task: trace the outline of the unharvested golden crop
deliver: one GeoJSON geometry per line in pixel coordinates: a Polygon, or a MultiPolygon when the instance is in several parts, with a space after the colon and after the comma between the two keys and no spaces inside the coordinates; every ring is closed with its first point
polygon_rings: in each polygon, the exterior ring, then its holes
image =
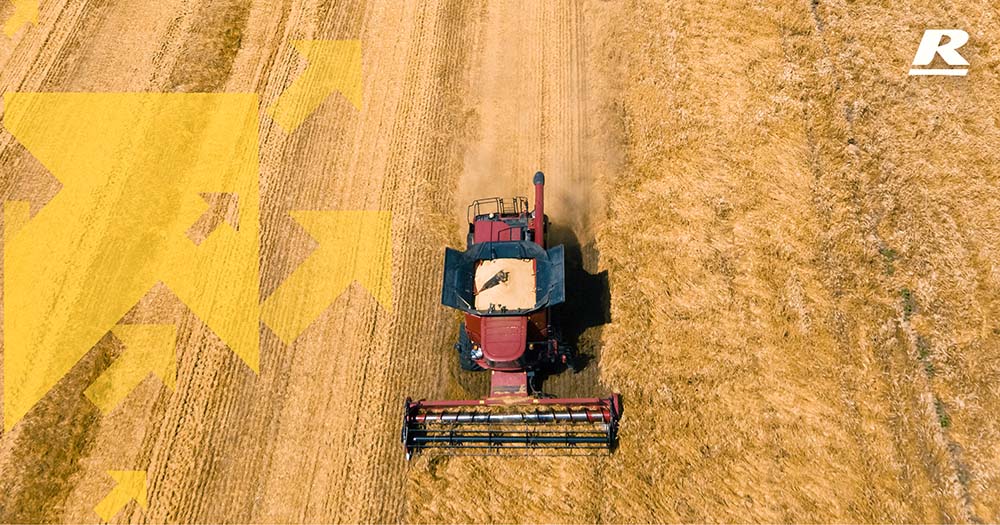
{"type": "MultiPolygon", "coordinates": [[[[315,242],[288,217],[291,209],[389,210],[393,215],[393,309],[385,310],[361,287],[352,287],[290,346],[262,327],[260,376],[254,374],[166,289],[156,289],[126,317],[129,322],[178,322],[178,380],[174,392],[149,379],[112,413],[103,417],[81,394],[121,351],[108,336],[12,431],[0,436],[0,522],[90,522],[94,507],[112,486],[106,470],[149,469],[149,510],[130,504],[114,521],[193,522],[813,522],[1000,521],[1000,148],[1000,21],[988,0],[901,0],[897,2],[698,0],[599,2],[368,1],[244,2],[232,0],[90,1],[44,0],[37,26],[0,42],[0,89],[7,91],[243,91],[261,94],[261,295],[266,297],[312,252],[315,242]],[[554,236],[574,254],[569,293],[581,349],[597,358],[578,375],[552,378],[548,387],[557,394],[623,393],[625,409],[619,450],[607,457],[445,457],[427,453],[406,464],[397,439],[404,397],[475,398],[485,394],[484,377],[460,371],[452,347],[459,318],[438,304],[443,248],[462,245],[465,205],[473,197],[530,193],[530,176],[545,170],[554,236]],[[331,97],[292,134],[275,125],[262,110],[304,69],[292,40],[361,38],[364,74],[361,111],[342,97],[331,97]],[[970,75],[963,78],[909,77],[905,75],[924,28],[967,29],[970,75]]],[[[0,197],[45,204],[60,186],[5,130],[0,130],[0,197]]]]}

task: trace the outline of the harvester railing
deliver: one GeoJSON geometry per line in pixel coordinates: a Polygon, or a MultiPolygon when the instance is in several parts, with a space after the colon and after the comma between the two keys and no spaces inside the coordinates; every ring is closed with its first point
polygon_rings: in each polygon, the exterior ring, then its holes
{"type": "Polygon", "coordinates": [[[484,198],[475,200],[468,208],[467,215],[468,222],[472,223],[477,217],[494,213],[502,215],[516,215],[527,214],[529,211],[527,197],[519,197],[507,198],[493,197],[491,198],[484,198]]]}

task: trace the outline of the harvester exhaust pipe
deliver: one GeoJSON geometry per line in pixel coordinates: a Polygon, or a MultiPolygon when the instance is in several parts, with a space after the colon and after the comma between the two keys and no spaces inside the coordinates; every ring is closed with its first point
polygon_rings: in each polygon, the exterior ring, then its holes
{"type": "Polygon", "coordinates": [[[544,176],[543,172],[539,171],[534,175],[533,182],[535,189],[535,204],[533,226],[534,238],[535,242],[544,248],[545,246],[544,223],[544,176]]]}

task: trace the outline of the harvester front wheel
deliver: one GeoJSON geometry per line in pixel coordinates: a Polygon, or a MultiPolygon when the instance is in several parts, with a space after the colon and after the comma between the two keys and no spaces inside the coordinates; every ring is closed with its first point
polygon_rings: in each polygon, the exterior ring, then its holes
{"type": "Polygon", "coordinates": [[[460,324],[458,341],[455,347],[459,355],[459,363],[462,369],[468,371],[480,371],[484,369],[476,363],[472,356],[473,348],[466,331],[464,322],[460,324]]]}

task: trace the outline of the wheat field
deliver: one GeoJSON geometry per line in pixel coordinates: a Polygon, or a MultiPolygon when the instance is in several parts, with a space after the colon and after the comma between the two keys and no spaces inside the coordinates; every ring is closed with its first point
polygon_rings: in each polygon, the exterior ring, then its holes
{"type": "MultiPolygon", "coordinates": [[[[165,287],[152,290],[123,320],[178,325],[177,388],[147,379],[114,411],[102,415],[82,393],[123,351],[113,337],[103,338],[15,428],[0,435],[0,523],[98,523],[94,507],[113,487],[106,470],[136,468],[148,471],[148,510],[131,502],[110,521],[118,523],[300,523],[997,522],[1000,515],[1000,16],[989,0],[603,1],[441,1],[42,0],[38,23],[0,42],[0,92],[240,92],[260,95],[261,296],[269,296],[315,248],[315,241],[288,217],[291,210],[391,210],[394,308],[382,308],[362,286],[351,286],[290,345],[262,325],[260,374],[253,373],[165,287]],[[439,305],[444,248],[463,246],[465,206],[474,197],[530,195],[532,173],[545,171],[553,239],[569,252],[568,304],[558,314],[572,324],[588,367],[549,379],[548,390],[563,395],[623,394],[625,409],[617,451],[600,457],[464,457],[424,453],[406,463],[398,439],[403,398],[476,398],[485,394],[486,376],[460,370],[452,348],[461,316],[439,305]],[[305,68],[290,43],[310,39],[361,40],[363,108],[332,95],[293,134],[283,130],[263,111],[305,68]],[[947,27],[968,30],[968,77],[910,77],[906,74],[924,29],[947,27]]],[[[40,207],[57,195],[61,185],[6,129],[0,129],[0,197],[40,207]]],[[[13,3],[2,4],[0,21],[13,13],[13,3]]]]}

